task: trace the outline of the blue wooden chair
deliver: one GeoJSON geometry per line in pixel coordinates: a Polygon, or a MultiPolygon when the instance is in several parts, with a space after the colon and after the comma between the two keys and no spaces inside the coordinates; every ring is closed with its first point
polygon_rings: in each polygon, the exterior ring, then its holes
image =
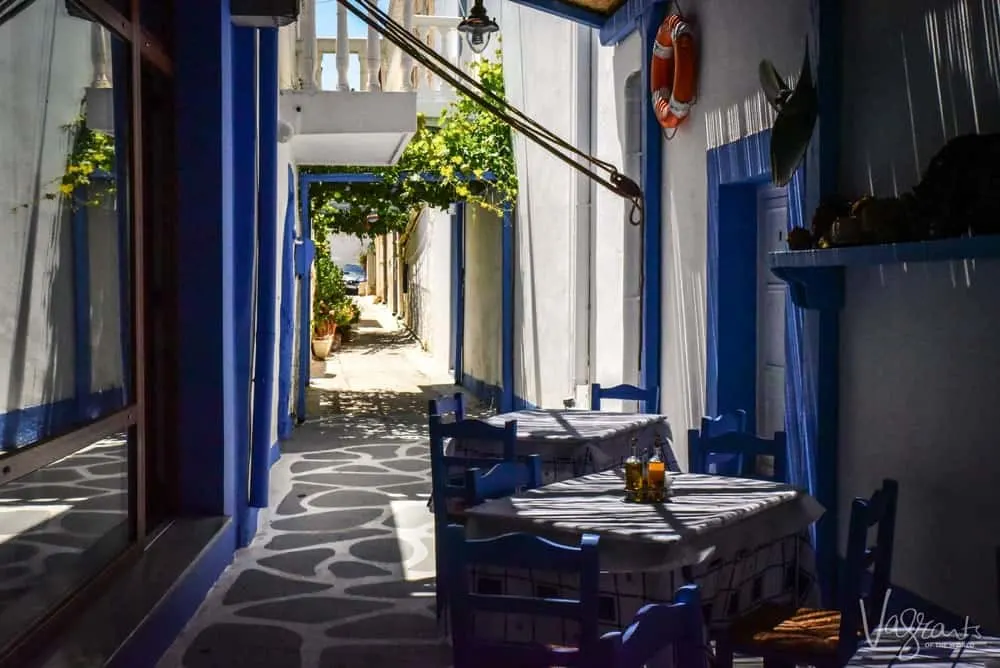
{"type": "Polygon", "coordinates": [[[572,666],[580,668],[595,668],[607,666],[598,633],[599,568],[598,535],[583,535],[577,547],[562,545],[520,532],[482,540],[467,540],[463,526],[451,525],[447,531],[449,555],[448,577],[454,668],[546,668],[550,666],[572,666]],[[571,600],[471,593],[469,586],[469,570],[470,566],[489,566],[512,569],[532,569],[580,575],[579,599],[571,600]],[[581,627],[577,647],[550,646],[537,643],[520,643],[478,639],[474,633],[475,612],[542,616],[577,621],[581,627]]]}
{"type": "Polygon", "coordinates": [[[717,666],[731,668],[734,652],[763,658],[766,666],[787,667],[806,665],[824,668],[845,666],[857,650],[862,628],[862,620],[859,602],[864,605],[868,620],[879,620],[884,599],[889,587],[898,492],[898,483],[887,478],[870,499],[856,498],[852,504],[844,569],[839,588],[839,610],[825,610],[772,605],[765,606],[736,621],[717,643],[717,666]],[[876,544],[868,546],[868,530],[877,525],[876,544]]]}
{"type": "Polygon", "coordinates": [[[428,416],[438,415],[442,417],[449,414],[453,414],[455,422],[459,422],[465,419],[465,406],[463,393],[459,392],[455,392],[452,396],[441,396],[436,399],[429,400],[428,405],[428,416]]]}
{"type": "Polygon", "coordinates": [[[601,410],[601,399],[614,399],[626,401],[644,401],[644,407],[647,411],[654,412],[659,410],[659,393],[658,389],[647,390],[632,385],[622,384],[605,388],[595,382],[591,387],[591,410],[596,411],[601,410]]]}
{"type": "Polygon", "coordinates": [[[736,454],[728,453],[709,452],[703,456],[696,451],[699,436],[703,438],[713,438],[724,434],[736,432],[743,433],[747,432],[747,415],[745,410],[739,409],[730,413],[726,413],[713,417],[705,416],[701,417],[701,428],[700,433],[696,430],[688,430],[688,452],[689,472],[696,473],[706,473],[737,476],[739,463],[736,454]]]}
{"type": "Polygon", "coordinates": [[[524,461],[507,461],[496,464],[487,470],[477,467],[466,470],[465,482],[461,493],[466,506],[473,506],[488,500],[510,496],[522,490],[540,487],[543,480],[540,454],[532,454],[524,461]]]}
{"type": "Polygon", "coordinates": [[[434,514],[435,528],[437,587],[437,611],[439,619],[445,608],[446,597],[443,590],[446,586],[443,565],[448,558],[444,532],[451,517],[459,516],[469,499],[465,486],[468,468],[490,468],[501,462],[515,462],[515,451],[517,431],[517,421],[509,421],[502,427],[496,427],[480,420],[465,420],[445,424],[440,414],[431,414],[429,420],[431,467],[431,506],[434,514]],[[469,457],[445,454],[445,440],[449,438],[457,438],[466,441],[483,441],[502,444],[502,457],[469,457]]]}
{"type": "Polygon", "coordinates": [[[606,665],[615,668],[642,668],[662,652],[672,648],[674,660],[672,665],[685,668],[707,668],[709,648],[706,642],[704,622],[698,585],[687,585],[677,590],[672,604],[650,604],[642,607],[624,631],[605,634],[602,638],[602,643],[611,643],[611,648],[602,650],[614,657],[606,665]]]}
{"type": "Polygon", "coordinates": [[[689,471],[693,473],[708,473],[783,482],[787,482],[787,448],[785,432],[776,432],[773,439],[766,439],[744,432],[731,432],[707,438],[691,429],[688,435],[689,461],[689,471]],[[760,472],[760,457],[770,457],[774,465],[769,474],[760,472]]]}

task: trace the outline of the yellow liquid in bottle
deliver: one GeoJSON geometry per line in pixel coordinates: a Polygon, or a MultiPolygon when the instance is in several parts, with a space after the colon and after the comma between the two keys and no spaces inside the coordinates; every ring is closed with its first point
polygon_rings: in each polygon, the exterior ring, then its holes
{"type": "Polygon", "coordinates": [[[626,493],[629,499],[635,501],[640,500],[643,486],[642,463],[636,458],[629,458],[625,463],[624,467],[625,471],[625,483],[626,493]]]}
{"type": "Polygon", "coordinates": [[[650,500],[654,502],[662,502],[664,498],[665,474],[665,463],[662,461],[653,460],[648,462],[647,469],[647,479],[648,483],[650,500]]]}

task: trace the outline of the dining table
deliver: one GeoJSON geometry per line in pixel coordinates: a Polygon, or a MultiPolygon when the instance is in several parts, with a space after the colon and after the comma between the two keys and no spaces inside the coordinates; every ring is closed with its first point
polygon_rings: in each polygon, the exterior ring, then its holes
{"type": "MultiPolygon", "coordinates": [[[[622,629],[645,603],[669,602],[680,585],[699,584],[706,621],[713,628],[725,628],[734,618],[770,601],[815,606],[818,596],[814,555],[807,530],[825,512],[822,506],[806,492],[787,484],[750,479],[686,473],[671,474],[668,498],[662,503],[632,503],[625,500],[623,471],[616,468],[557,482],[464,509],[467,536],[481,538],[523,531],[565,544],[577,544],[582,534],[597,534],[601,569],[599,622],[603,631],[622,629]]],[[[476,591],[521,596],[563,596],[572,598],[579,593],[576,579],[552,573],[485,569],[472,573],[471,587],[476,591]]],[[[505,639],[572,643],[575,630],[560,622],[512,616],[486,616],[476,620],[476,632],[505,639]]]]}
{"type": "Polygon", "coordinates": [[[918,629],[902,626],[886,626],[865,631],[857,651],[847,665],[851,668],[887,668],[891,666],[902,668],[910,666],[917,668],[1000,668],[1000,638],[981,634],[978,630],[968,633],[956,631],[941,631],[937,629],[918,629]]]}
{"type": "MultiPolygon", "coordinates": [[[[659,442],[663,447],[668,470],[680,471],[672,446],[672,434],[667,416],[655,414],[637,414],[571,409],[526,409],[498,414],[484,419],[489,425],[501,427],[510,421],[517,421],[516,455],[523,457],[536,454],[541,458],[544,483],[551,483],[619,466],[630,453],[633,440],[640,449],[651,449],[659,442]]],[[[503,446],[498,442],[453,439],[446,447],[446,454],[470,457],[499,457],[503,446]]]]}

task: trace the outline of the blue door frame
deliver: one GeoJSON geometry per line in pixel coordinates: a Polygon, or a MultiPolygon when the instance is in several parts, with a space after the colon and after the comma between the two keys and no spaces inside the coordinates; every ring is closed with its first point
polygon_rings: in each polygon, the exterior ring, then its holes
{"type": "Polygon", "coordinates": [[[293,426],[290,412],[292,353],[295,334],[294,330],[295,232],[295,198],[296,182],[294,169],[289,165],[287,176],[287,200],[283,232],[281,277],[282,287],[280,302],[280,334],[279,357],[278,398],[278,437],[283,440],[290,436],[293,426]]]}
{"type": "Polygon", "coordinates": [[[456,203],[452,217],[451,251],[452,263],[451,273],[452,303],[452,329],[453,375],[455,385],[461,385],[463,380],[464,364],[464,329],[465,307],[465,203],[456,203]]]}

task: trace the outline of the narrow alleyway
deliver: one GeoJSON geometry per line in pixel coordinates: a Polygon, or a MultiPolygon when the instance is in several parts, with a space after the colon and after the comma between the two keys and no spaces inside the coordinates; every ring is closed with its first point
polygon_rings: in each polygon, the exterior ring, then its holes
{"type": "Polygon", "coordinates": [[[362,297],[363,313],[354,338],[323,365],[314,363],[310,418],[283,446],[283,456],[272,470],[271,507],[252,546],[239,553],[180,637],[160,663],[160,668],[299,668],[360,668],[364,666],[441,667],[450,665],[449,651],[434,615],[434,567],[432,517],[426,507],[429,490],[429,462],[426,438],[427,398],[454,391],[448,371],[440,369],[384,307],[362,297]]]}

